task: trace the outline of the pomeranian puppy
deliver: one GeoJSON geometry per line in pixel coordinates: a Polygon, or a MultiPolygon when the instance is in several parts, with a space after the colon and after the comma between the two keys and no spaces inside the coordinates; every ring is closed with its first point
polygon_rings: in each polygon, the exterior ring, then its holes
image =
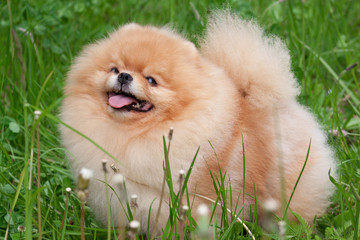
{"type": "MultiPolygon", "coordinates": [[[[259,205],[270,199],[282,202],[282,195],[288,201],[307,158],[306,165],[291,201],[290,208],[309,222],[326,211],[333,188],[328,178],[329,170],[335,171],[335,161],[324,134],[311,113],[296,100],[299,91],[296,79],[291,71],[290,57],[287,49],[278,38],[265,36],[263,31],[255,22],[242,20],[226,11],[218,11],[213,14],[209,21],[206,32],[200,40],[200,49],[168,27],[140,26],[132,23],[121,27],[106,38],[86,46],[76,59],[68,74],[65,87],[65,97],[61,112],[61,120],[91,139],[115,157],[119,161],[109,161],[125,179],[128,195],[138,194],[137,218],[146,226],[150,206],[152,206],[150,221],[153,225],[158,208],[163,178],[164,155],[162,138],[167,135],[171,126],[174,130],[169,158],[175,189],[179,171],[188,169],[199,146],[200,150],[191,173],[188,188],[194,203],[193,209],[200,203],[213,204],[205,198],[216,200],[211,173],[219,178],[220,170],[226,174],[226,186],[231,185],[234,206],[240,195],[243,217],[249,218],[257,197],[259,205]]],[[[82,167],[93,169],[95,177],[90,184],[89,203],[98,218],[105,223],[107,218],[104,174],[101,161],[110,157],[88,140],[69,128],[61,126],[63,144],[68,150],[73,172],[76,177],[82,167]]],[[[116,224],[122,226],[126,224],[126,220],[118,217],[123,210],[117,198],[113,196],[111,202],[113,218],[116,224]]],[[[169,214],[168,204],[169,200],[166,188],[158,226],[162,227],[166,224],[169,214]]],[[[108,182],[116,190],[113,171],[108,171],[108,182]]],[[[276,214],[283,216],[280,207],[276,214]]],[[[264,215],[258,210],[259,219],[264,215]]]]}

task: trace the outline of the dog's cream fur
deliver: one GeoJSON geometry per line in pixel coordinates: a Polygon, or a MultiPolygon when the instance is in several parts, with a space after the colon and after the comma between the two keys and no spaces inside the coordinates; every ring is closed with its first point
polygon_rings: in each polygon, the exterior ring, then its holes
{"type": "MultiPolygon", "coordinates": [[[[137,194],[139,207],[137,214],[145,227],[151,202],[155,199],[151,217],[153,223],[156,213],[163,175],[163,158],[162,136],[166,136],[170,127],[175,129],[170,154],[171,169],[175,183],[180,169],[188,169],[198,147],[201,147],[188,186],[191,194],[204,195],[212,199],[216,198],[209,171],[218,176],[220,167],[229,176],[235,202],[243,187],[243,143],[245,150],[245,185],[246,199],[244,211],[245,218],[250,216],[249,206],[255,202],[249,195],[258,195],[260,202],[270,198],[281,201],[281,178],[279,173],[282,165],[284,173],[285,194],[288,199],[305,161],[308,148],[311,139],[309,159],[290,205],[290,209],[298,213],[310,223],[314,216],[322,214],[328,205],[333,188],[327,177],[329,169],[336,170],[333,153],[326,143],[326,138],[310,112],[296,101],[298,90],[296,81],[290,69],[290,59],[287,49],[280,40],[274,37],[265,37],[263,31],[254,23],[241,20],[226,12],[217,12],[211,18],[204,38],[200,42],[200,52],[190,42],[167,28],[144,27],[134,24],[125,25],[105,39],[86,47],[77,59],[68,75],[65,90],[66,97],[63,104],[61,115],[63,121],[92,139],[118,159],[115,165],[125,177],[129,194],[137,194]],[[114,66],[133,75],[132,91],[153,104],[155,108],[146,113],[120,112],[108,106],[105,93],[114,81],[110,68],[114,66]],[[158,82],[158,87],[149,87],[142,76],[153,75],[158,82]]],[[[98,218],[106,222],[105,185],[96,179],[103,179],[101,161],[109,157],[87,140],[65,127],[61,127],[63,142],[69,153],[75,176],[83,166],[95,170],[95,179],[91,181],[89,202],[98,218]]],[[[117,217],[121,209],[116,198],[112,196],[112,213],[117,223],[126,224],[117,217]]],[[[167,194],[161,212],[159,226],[164,226],[168,218],[167,194]]],[[[195,205],[205,201],[196,196],[195,205]]],[[[113,173],[109,173],[109,181],[112,185],[113,173]]]]}

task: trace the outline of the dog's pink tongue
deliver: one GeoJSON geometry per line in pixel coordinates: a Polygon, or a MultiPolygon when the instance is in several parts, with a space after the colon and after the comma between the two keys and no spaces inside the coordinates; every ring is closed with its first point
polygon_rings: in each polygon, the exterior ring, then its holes
{"type": "Polygon", "coordinates": [[[127,96],[121,95],[112,95],[114,96],[110,96],[108,101],[110,106],[114,108],[122,108],[122,107],[138,102],[135,99],[127,96]]]}

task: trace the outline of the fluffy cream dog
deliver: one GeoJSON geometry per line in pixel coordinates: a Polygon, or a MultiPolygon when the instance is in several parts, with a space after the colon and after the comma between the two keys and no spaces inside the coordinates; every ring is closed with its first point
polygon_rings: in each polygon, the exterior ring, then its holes
{"type": "MultiPolygon", "coordinates": [[[[205,35],[200,42],[200,51],[190,42],[170,29],[128,24],[111,33],[109,37],[87,46],[75,60],[66,80],[65,95],[61,116],[63,121],[93,140],[119,160],[114,164],[125,178],[129,194],[138,194],[138,215],[145,227],[151,202],[155,199],[151,216],[152,224],[156,214],[163,177],[163,154],[162,136],[166,136],[171,126],[175,129],[170,154],[173,179],[177,179],[179,170],[188,169],[198,147],[200,151],[194,166],[188,187],[191,193],[215,199],[216,194],[212,186],[210,171],[215,175],[219,175],[219,166],[229,176],[235,202],[245,185],[245,200],[244,217],[250,217],[250,205],[254,204],[253,196],[257,194],[261,203],[269,198],[281,201],[281,174],[279,169],[283,169],[285,195],[288,200],[303,166],[311,139],[309,159],[290,205],[290,209],[298,213],[309,222],[317,215],[324,213],[333,190],[327,176],[329,169],[336,170],[332,152],[326,143],[326,137],[310,112],[295,100],[299,91],[290,66],[290,59],[287,49],[279,39],[265,36],[262,30],[254,23],[241,20],[226,12],[216,12],[210,20],[205,35]],[[243,164],[243,144],[245,151],[245,166],[243,164]],[[245,184],[243,182],[243,167],[245,167],[245,184]],[[216,151],[216,158],[209,140],[216,151]]],[[[65,127],[61,127],[63,143],[68,150],[73,172],[76,176],[82,167],[94,169],[96,179],[103,179],[102,160],[109,157],[83,137],[65,127]]],[[[106,222],[105,185],[101,181],[93,180],[90,185],[89,203],[98,218],[106,222]]],[[[166,195],[160,214],[160,226],[164,226],[168,218],[167,199],[166,195]]],[[[121,224],[126,224],[118,217],[120,209],[117,198],[112,198],[113,217],[121,224]]],[[[113,184],[113,173],[109,172],[109,183],[113,184]]],[[[200,197],[195,197],[195,205],[203,201],[200,197]]]]}

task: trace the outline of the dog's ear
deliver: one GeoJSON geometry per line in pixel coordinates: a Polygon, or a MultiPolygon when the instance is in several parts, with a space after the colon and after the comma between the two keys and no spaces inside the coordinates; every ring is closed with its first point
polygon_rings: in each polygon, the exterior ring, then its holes
{"type": "Polygon", "coordinates": [[[142,26],[136,23],[129,23],[127,24],[126,24],[122,26],[119,27],[114,33],[115,33],[121,30],[127,30],[139,28],[142,26]]]}
{"type": "Polygon", "coordinates": [[[166,25],[161,27],[161,29],[163,32],[163,33],[171,35],[177,38],[183,39],[184,44],[184,48],[185,47],[191,50],[191,53],[194,55],[192,56],[199,55],[199,51],[195,44],[187,39],[184,35],[180,33],[175,30],[174,26],[170,25],[172,24],[168,24],[166,25]]]}

